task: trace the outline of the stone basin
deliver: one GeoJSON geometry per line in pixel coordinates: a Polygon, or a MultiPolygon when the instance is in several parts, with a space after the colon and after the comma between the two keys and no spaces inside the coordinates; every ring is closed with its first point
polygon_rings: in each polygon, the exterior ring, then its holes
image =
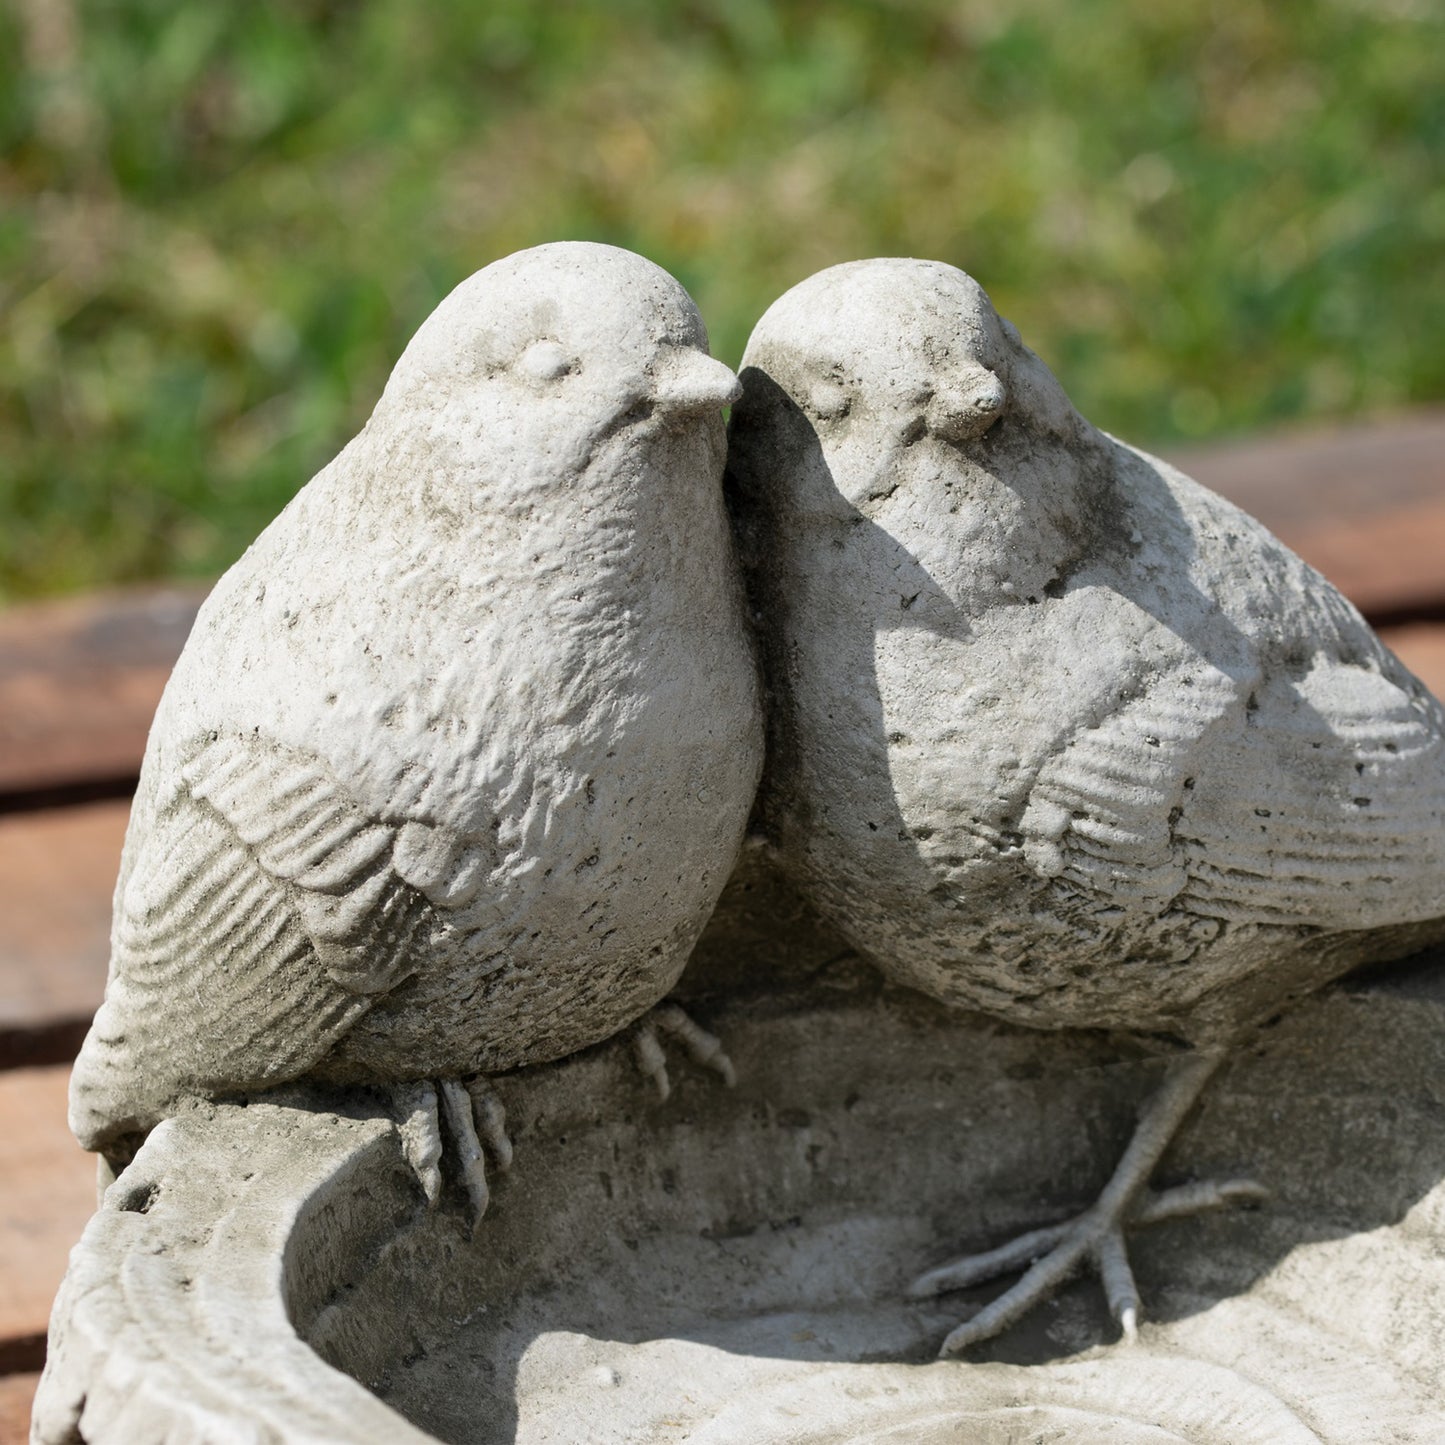
{"type": "Polygon", "coordinates": [[[1305,1004],[1242,1046],[1166,1158],[1159,1181],[1252,1175],[1274,1192],[1267,1206],[1162,1224],[1134,1235],[1133,1257],[1148,1317],[1137,1346],[1119,1346],[1095,1280],[1081,1278],[1006,1334],[958,1362],[933,1360],[943,1334],[998,1284],[921,1305],[903,1298],[907,1280],[931,1264],[1081,1209],[1105,1180],[1163,1063],[1162,1049],[1100,1035],[1047,1035],[956,1012],[884,983],[762,877],[746,872],[732,887],[684,982],[688,1007],[725,1040],[739,1071],[735,1090],[676,1058],[672,1099],[659,1104],[623,1040],[498,1079],[517,1154],[474,1238],[454,1179],[429,1211],[378,1100],[289,1094],[197,1108],[158,1127],[88,1227],[57,1303],[35,1422],[38,1441],[701,1442],[1021,1441],[1399,1442],[1445,1438],[1445,963],[1426,961],[1346,982],[1305,1004]]]}

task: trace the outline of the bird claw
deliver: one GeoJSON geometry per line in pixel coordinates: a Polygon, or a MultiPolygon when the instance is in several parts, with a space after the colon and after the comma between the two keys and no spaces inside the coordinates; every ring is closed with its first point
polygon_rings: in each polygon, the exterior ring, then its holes
{"type": "Polygon", "coordinates": [[[469,1200],[473,1233],[487,1210],[490,1196],[485,1153],[489,1149],[502,1173],[510,1168],[514,1151],[505,1129],[505,1109],[484,1077],[465,1084],[455,1080],[443,1080],[436,1086],[424,1080],[396,1090],[403,1154],[416,1176],[429,1205],[435,1205],[441,1189],[442,1127],[443,1117],[452,1140],[452,1154],[458,1165],[469,1200]]]}
{"type": "Polygon", "coordinates": [[[403,1155],[415,1174],[429,1205],[435,1204],[440,1192],[441,1182],[440,1165],[442,1147],[436,1090],[430,1082],[421,1081],[397,1088],[394,1095],[403,1155]]]}
{"type": "Polygon", "coordinates": [[[716,1072],[730,1089],[736,1082],[736,1070],[718,1038],[700,1027],[676,1004],[662,1004],[650,1011],[635,1027],[634,1044],[639,1066],[644,1074],[654,1081],[660,1100],[665,1102],[670,1097],[671,1087],[664,1050],[658,1032],[669,1034],[678,1039],[695,1062],[716,1072]]]}
{"type": "MultiPolygon", "coordinates": [[[[975,1310],[945,1338],[939,1356],[950,1357],[1004,1330],[1053,1293],[1082,1267],[1092,1265],[1100,1278],[1111,1312],[1126,1343],[1136,1342],[1142,1307],[1124,1239],[1125,1224],[1111,1211],[1096,1206],[1072,1220],[1028,1232],[992,1250],[963,1257],[920,1275],[907,1290],[910,1298],[922,1300],[992,1279],[1027,1265],[1022,1277],[994,1300],[975,1310]]],[[[1260,1203],[1269,1192],[1250,1179],[1221,1181],[1204,1181],[1140,1195],[1128,1211],[1127,1226],[1139,1227],[1212,1210],[1260,1203]]]]}

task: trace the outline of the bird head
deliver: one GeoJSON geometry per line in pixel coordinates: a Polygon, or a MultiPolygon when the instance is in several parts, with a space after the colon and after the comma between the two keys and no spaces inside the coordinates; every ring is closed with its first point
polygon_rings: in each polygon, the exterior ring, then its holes
{"type": "Polygon", "coordinates": [[[879,258],[831,267],[793,288],[769,308],[753,333],[743,360],[744,398],[735,411],[733,445],[742,452],[740,485],[780,493],[763,504],[803,527],[846,529],[864,519],[883,529],[939,580],[957,606],[1040,592],[1056,576],[1062,559],[1077,551],[1075,518],[1098,436],[1076,412],[1056,380],[970,276],[941,262],[879,258]]]}
{"type": "Polygon", "coordinates": [[[705,327],[687,292],[663,269],[624,249],[592,243],[564,242],[518,252],[484,268],[456,288],[419,329],[392,373],[372,422],[410,466],[435,478],[427,494],[450,505],[504,506],[548,490],[584,485],[601,453],[614,457],[649,442],[701,440],[715,452],[722,448],[722,410],[741,394],[733,371],[709,356],[705,327]]]}

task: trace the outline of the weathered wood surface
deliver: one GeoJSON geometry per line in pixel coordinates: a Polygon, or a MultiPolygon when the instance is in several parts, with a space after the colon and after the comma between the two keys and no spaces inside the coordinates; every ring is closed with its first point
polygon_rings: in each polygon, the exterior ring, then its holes
{"type": "Polygon", "coordinates": [[[39,1369],[51,1303],[65,1269],[69,1251],[95,1208],[95,1161],[77,1146],[66,1125],[67,1067],[0,1071],[0,1225],[0,1372],[39,1369]]]}
{"type": "MultiPolygon", "coordinates": [[[[1381,637],[1397,655],[1431,690],[1439,698],[1445,699],[1445,623],[1415,623],[1379,628],[1381,637]]],[[[1442,535],[1442,545],[1445,545],[1445,535],[1442,535]]]]}
{"type": "Polygon", "coordinates": [[[1169,460],[1253,514],[1346,593],[1370,618],[1383,620],[1421,614],[1445,616],[1445,409],[1376,421],[1272,436],[1171,453],[1169,460]]]}
{"type": "MultiPolygon", "coordinates": [[[[1438,620],[1385,626],[1385,639],[1439,696],[1445,689],[1445,410],[1382,422],[1221,445],[1174,457],[1189,471],[1257,515],[1337,582],[1369,613],[1384,619],[1433,613],[1438,620]]],[[[106,781],[121,789],[137,772],[150,716],[206,589],[165,587],[18,608],[0,616],[0,798],[106,781]]],[[[99,999],[105,973],[109,904],[127,808],[119,799],[74,808],[0,816],[0,1068],[60,1061],[70,1058],[99,999]]]]}
{"type": "MultiPolygon", "coordinates": [[[[0,1035],[0,1069],[64,1062],[72,1058],[103,992],[109,949],[110,903],[130,804],[120,799],[66,808],[0,815],[0,1035]]],[[[1445,697],[1445,624],[1416,624],[1383,630],[1386,641],[1437,694],[1445,697]]]]}
{"type": "Polygon", "coordinates": [[[122,785],[134,777],[159,695],[207,588],[166,586],[21,607],[0,614],[0,796],[82,785],[122,785]]]}
{"type": "Polygon", "coordinates": [[[130,804],[121,800],[0,816],[0,998],[0,1068],[54,1062],[72,1058],[103,989],[107,964],[111,896],[130,804]]]}
{"type": "MultiPolygon", "coordinates": [[[[1445,618],[1445,410],[1172,453],[1169,458],[1261,519],[1344,590],[1370,616],[1386,621],[1426,614],[1445,618]]],[[[206,590],[203,585],[141,589],[16,608],[0,615],[0,796],[93,783],[121,785],[134,775],[158,696],[206,590]]]]}
{"type": "Polygon", "coordinates": [[[31,1404],[39,1378],[38,1372],[28,1372],[0,1377],[0,1445],[24,1445],[28,1441],[31,1404]]]}

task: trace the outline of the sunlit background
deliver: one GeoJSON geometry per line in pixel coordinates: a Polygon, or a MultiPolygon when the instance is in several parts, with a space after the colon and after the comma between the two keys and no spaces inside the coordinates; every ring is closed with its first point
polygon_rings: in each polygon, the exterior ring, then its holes
{"type": "Polygon", "coordinates": [[[768,4],[758,0],[575,0],[571,3],[259,0],[239,4],[137,0],[4,0],[0,34],[0,601],[150,577],[216,574],[362,422],[407,337],[452,284],[499,254],[553,238],[597,238],[639,250],[675,273],[699,301],[721,358],[736,364],[752,323],[776,295],[820,266],[865,255],[910,254],[953,261],[980,279],[1093,420],[1136,441],[1164,445],[1302,420],[1384,410],[1445,397],[1445,187],[1445,7],[1431,0],[1215,0],[963,0],[768,4]]]}

